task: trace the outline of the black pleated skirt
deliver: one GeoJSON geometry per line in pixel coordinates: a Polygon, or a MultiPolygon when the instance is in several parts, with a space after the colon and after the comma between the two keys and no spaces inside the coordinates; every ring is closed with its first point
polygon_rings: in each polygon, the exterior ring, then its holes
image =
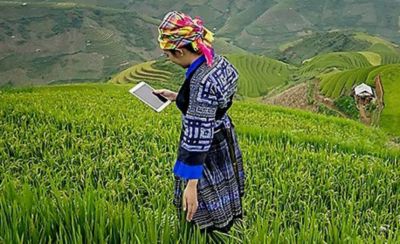
{"type": "MultiPolygon", "coordinates": [[[[226,137],[213,143],[210,148],[203,166],[203,173],[198,182],[197,189],[199,206],[191,221],[198,226],[200,230],[218,230],[227,233],[235,222],[243,217],[242,200],[244,193],[245,174],[243,168],[243,162],[242,155],[234,128],[231,128],[230,132],[232,136],[232,146],[236,158],[237,172],[235,175],[234,163],[229,150],[229,141],[226,137]]],[[[182,200],[183,192],[187,184],[187,180],[175,176],[174,197],[173,203],[177,207],[178,215],[182,215],[182,200]]]]}

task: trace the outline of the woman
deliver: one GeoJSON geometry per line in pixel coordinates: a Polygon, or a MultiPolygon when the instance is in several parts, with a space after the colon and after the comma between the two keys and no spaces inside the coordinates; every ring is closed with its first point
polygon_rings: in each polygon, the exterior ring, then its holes
{"type": "Polygon", "coordinates": [[[203,26],[202,21],[198,18],[193,19],[187,15],[175,11],[167,14],[159,27],[159,42],[161,48],[170,61],[187,69],[186,78],[178,93],[163,89],[154,92],[161,95],[176,103],[182,114],[182,127],[177,160],[174,167],[175,182],[174,201],[180,216],[182,208],[186,213],[186,220],[197,225],[200,230],[228,232],[235,220],[241,219],[243,213],[241,199],[244,193],[244,183],[245,177],[242,164],[242,156],[233,127],[232,123],[226,112],[231,107],[233,97],[237,89],[238,71],[223,57],[215,54],[212,48],[213,34],[203,26]]]}

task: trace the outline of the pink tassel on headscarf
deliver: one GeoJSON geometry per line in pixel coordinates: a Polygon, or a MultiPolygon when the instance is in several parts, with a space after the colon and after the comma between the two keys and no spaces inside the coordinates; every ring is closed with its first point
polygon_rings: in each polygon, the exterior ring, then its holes
{"type": "Polygon", "coordinates": [[[199,50],[204,54],[207,62],[207,64],[210,68],[211,67],[213,62],[213,53],[211,48],[207,47],[208,46],[204,44],[201,38],[200,38],[196,40],[199,50]]]}
{"type": "Polygon", "coordinates": [[[208,47],[203,41],[203,36],[204,30],[203,21],[199,18],[201,17],[196,16],[193,21],[199,29],[195,30],[202,34],[200,39],[199,37],[196,41],[197,45],[199,49],[205,56],[207,63],[207,65],[211,67],[212,66],[213,58],[213,53],[211,47],[208,47]]]}

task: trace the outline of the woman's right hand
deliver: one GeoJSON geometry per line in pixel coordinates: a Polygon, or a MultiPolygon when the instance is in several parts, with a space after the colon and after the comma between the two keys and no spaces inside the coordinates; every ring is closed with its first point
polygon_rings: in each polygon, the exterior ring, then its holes
{"type": "Polygon", "coordinates": [[[155,91],[152,93],[158,94],[166,98],[171,101],[175,101],[177,96],[177,93],[171,91],[166,89],[161,89],[157,90],[153,90],[155,91]]]}

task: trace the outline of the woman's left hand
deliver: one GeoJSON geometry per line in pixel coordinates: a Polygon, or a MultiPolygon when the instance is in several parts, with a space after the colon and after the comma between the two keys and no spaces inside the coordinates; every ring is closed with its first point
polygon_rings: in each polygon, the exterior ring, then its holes
{"type": "Polygon", "coordinates": [[[176,101],[177,93],[171,91],[166,89],[160,89],[158,90],[154,90],[153,93],[156,94],[163,96],[169,100],[172,101],[176,101]]]}
{"type": "Polygon", "coordinates": [[[189,223],[192,219],[198,207],[197,190],[197,184],[198,180],[189,180],[189,181],[184,191],[183,196],[183,211],[187,210],[187,214],[186,218],[189,223]]]}

